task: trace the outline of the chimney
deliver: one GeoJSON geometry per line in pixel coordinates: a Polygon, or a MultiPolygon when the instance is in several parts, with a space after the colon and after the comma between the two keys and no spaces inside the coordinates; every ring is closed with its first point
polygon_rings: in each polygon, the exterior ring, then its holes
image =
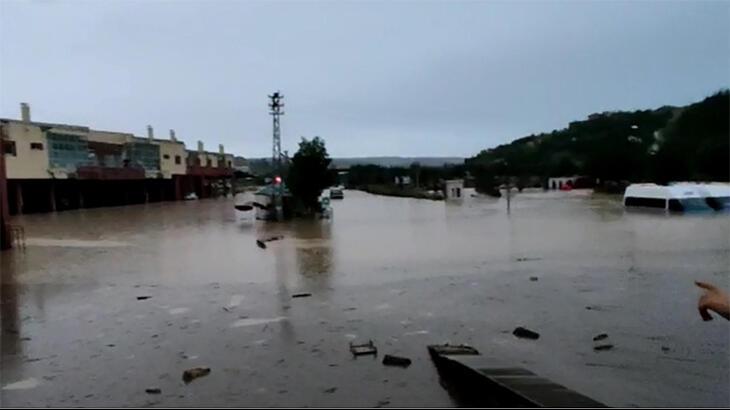
{"type": "Polygon", "coordinates": [[[204,146],[202,141],[198,141],[198,151],[199,153],[203,153],[204,149],[204,146]]]}
{"type": "Polygon", "coordinates": [[[220,155],[224,155],[225,153],[224,149],[224,145],[223,144],[219,144],[219,151],[220,155]]]}
{"type": "Polygon", "coordinates": [[[170,129],[170,140],[174,142],[178,141],[177,140],[175,135],[175,131],[172,129],[170,129]]]}
{"type": "Polygon", "coordinates": [[[152,141],[154,137],[152,125],[148,125],[147,128],[148,140],[149,138],[150,142],[152,141]]]}
{"type": "Polygon", "coordinates": [[[20,102],[21,112],[21,118],[23,122],[29,122],[31,121],[30,112],[30,107],[28,103],[22,102],[21,104],[20,102]]]}

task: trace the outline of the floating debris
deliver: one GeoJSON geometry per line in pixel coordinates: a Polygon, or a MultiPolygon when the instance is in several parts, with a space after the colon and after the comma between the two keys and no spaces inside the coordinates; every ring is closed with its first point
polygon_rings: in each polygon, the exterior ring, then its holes
{"type": "Polygon", "coordinates": [[[425,330],[419,330],[417,331],[407,332],[402,335],[405,336],[422,335],[429,334],[429,331],[425,330]]]}
{"type": "Polygon", "coordinates": [[[374,344],[372,340],[367,343],[357,345],[350,342],[350,349],[351,353],[355,356],[368,355],[377,355],[377,349],[374,344]]]}
{"type": "Polygon", "coordinates": [[[313,295],[310,293],[296,293],[298,294],[294,294],[290,297],[294,298],[298,298],[309,297],[313,295]]]}
{"type": "Polygon", "coordinates": [[[385,355],[382,363],[387,366],[409,367],[412,362],[409,358],[401,357],[390,355],[385,355]]]}
{"type": "Polygon", "coordinates": [[[263,241],[265,242],[269,242],[283,239],[284,237],[281,235],[276,235],[278,236],[273,236],[268,238],[263,241]]]}
{"type": "Polygon", "coordinates": [[[36,387],[40,384],[38,380],[32,377],[27,379],[13,383],[7,385],[2,387],[2,390],[20,390],[31,389],[36,387]]]}
{"type": "Polygon", "coordinates": [[[211,372],[211,369],[206,367],[195,367],[197,368],[192,368],[184,371],[182,376],[182,380],[187,384],[193,381],[194,379],[206,376],[211,372]]]}
{"type": "Polygon", "coordinates": [[[275,318],[249,318],[241,319],[233,323],[230,327],[234,328],[239,327],[253,326],[256,325],[272,323],[282,321],[288,319],[285,317],[277,317],[275,318]]]}
{"type": "Polygon", "coordinates": [[[337,387],[332,387],[327,389],[326,390],[325,388],[324,393],[331,394],[337,391],[337,387]]]}
{"type": "Polygon", "coordinates": [[[257,244],[259,248],[264,249],[268,248],[267,247],[267,246],[264,242],[260,240],[256,240],[256,244],[257,244]]]}
{"type": "Polygon", "coordinates": [[[390,400],[380,400],[375,407],[378,408],[385,406],[389,404],[390,404],[390,400]]]}
{"type": "Polygon", "coordinates": [[[162,392],[160,388],[154,387],[153,388],[149,388],[145,389],[145,392],[148,394],[161,394],[162,392]]]}
{"type": "Polygon", "coordinates": [[[605,344],[603,345],[599,345],[594,347],[594,350],[597,351],[603,351],[612,349],[615,346],[612,344],[605,344]]]}
{"type": "Polygon", "coordinates": [[[661,350],[664,352],[667,352],[671,350],[669,347],[665,346],[661,346],[661,350]]]}
{"type": "Polygon", "coordinates": [[[137,296],[137,300],[144,300],[149,299],[152,297],[150,296],[137,296]]]}
{"type": "Polygon", "coordinates": [[[533,276],[529,278],[531,282],[532,281],[538,281],[538,277],[533,276]]]}
{"type": "Polygon", "coordinates": [[[539,338],[541,336],[536,332],[532,331],[523,327],[518,327],[513,331],[513,335],[520,338],[525,338],[535,340],[539,338]]]}
{"type": "Polygon", "coordinates": [[[608,336],[606,333],[603,333],[598,335],[593,338],[593,341],[598,341],[603,340],[609,337],[608,336]]]}
{"type": "Polygon", "coordinates": [[[516,258],[517,263],[518,262],[531,261],[537,261],[542,259],[543,258],[535,257],[519,257],[521,258],[516,258]]]}

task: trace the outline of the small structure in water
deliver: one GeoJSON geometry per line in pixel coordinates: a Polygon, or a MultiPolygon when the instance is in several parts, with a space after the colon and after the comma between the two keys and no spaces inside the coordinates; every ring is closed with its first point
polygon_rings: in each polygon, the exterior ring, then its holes
{"type": "Polygon", "coordinates": [[[464,179],[455,179],[453,180],[449,180],[445,181],[444,195],[447,200],[455,200],[462,199],[463,195],[464,187],[464,179]]]}

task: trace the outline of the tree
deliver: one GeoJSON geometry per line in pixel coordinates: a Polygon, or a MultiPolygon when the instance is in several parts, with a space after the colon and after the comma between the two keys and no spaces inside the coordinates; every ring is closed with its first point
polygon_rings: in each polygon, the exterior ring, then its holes
{"type": "Polygon", "coordinates": [[[299,149],[293,157],[289,169],[288,186],[297,204],[306,215],[319,211],[319,198],[323,190],[332,184],[332,176],[328,169],[331,162],[323,140],[315,136],[311,141],[303,138],[299,145],[299,149]]]}
{"type": "Polygon", "coordinates": [[[501,194],[498,188],[498,182],[493,173],[488,167],[481,165],[472,168],[474,176],[475,188],[477,192],[500,198],[501,194]]]}

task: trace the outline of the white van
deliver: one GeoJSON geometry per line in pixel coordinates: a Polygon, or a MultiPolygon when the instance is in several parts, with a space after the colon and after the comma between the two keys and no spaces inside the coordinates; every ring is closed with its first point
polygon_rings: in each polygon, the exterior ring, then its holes
{"type": "Polygon", "coordinates": [[[633,184],[627,187],[624,196],[624,207],[634,207],[651,208],[682,212],[687,211],[712,210],[706,199],[708,195],[698,184],[686,183],[681,183],[666,185],[650,184],[633,184]]]}

